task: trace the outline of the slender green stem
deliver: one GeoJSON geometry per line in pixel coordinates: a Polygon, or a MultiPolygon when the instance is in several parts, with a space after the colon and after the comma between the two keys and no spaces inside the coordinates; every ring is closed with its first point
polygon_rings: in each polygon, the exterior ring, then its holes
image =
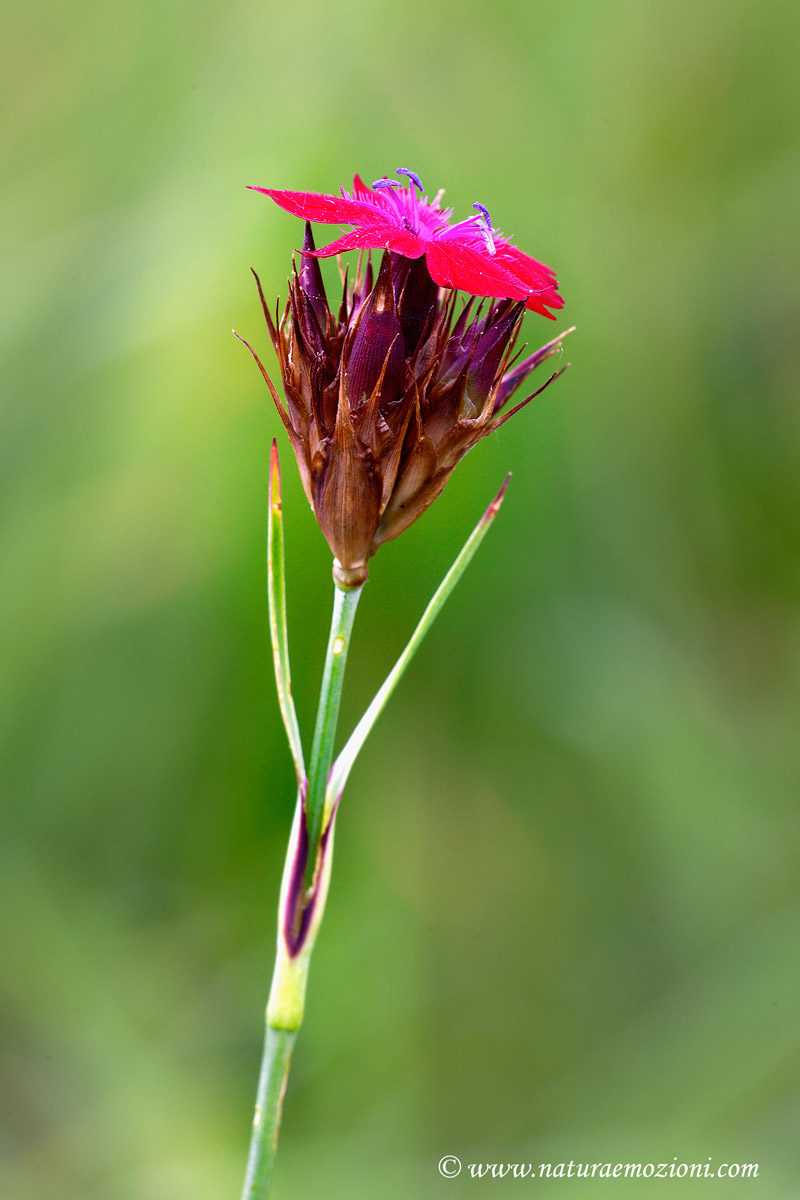
{"type": "Polygon", "coordinates": [[[282,522],[277,454],[273,447],[269,557],[270,610],[276,677],[281,707],[298,774],[298,799],[284,870],[279,909],[277,952],[267,1012],[267,1025],[247,1172],[242,1200],[267,1200],[276,1156],[283,1097],[287,1082],[291,1053],[303,1015],[308,971],[312,950],[325,905],[331,870],[335,807],[356,756],[419,645],[480,544],[502,503],[508,478],[484,514],[430,602],[410,640],[332,767],[332,757],[347,655],[361,588],[345,590],[336,585],[333,613],[314,736],[309,783],[306,792],[302,750],[290,689],[283,575],[282,522]],[[312,905],[310,923],[299,945],[287,935],[298,901],[296,867],[304,850],[303,821],[308,829],[307,885],[303,904],[312,905]],[[324,828],[329,833],[316,875],[319,842],[324,828]]]}
{"type": "Polygon", "coordinates": [[[242,1200],[265,1200],[269,1192],[275,1161],[283,1098],[287,1084],[291,1055],[297,1030],[278,1029],[267,1024],[257,1095],[250,1150],[242,1200]]]}
{"type": "Polygon", "coordinates": [[[325,662],[312,748],[308,790],[306,803],[309,838],[308,879],[311,883],[316,863],[317,849],[322,832],[325,798],[331,765],[347,656],[349,648],[354,617],[363,586],[346,590],[335,585],[332,621],[325,662]]]}
{"type": "MultiPolygon", "coordinates": [[[[348,649],[361,588],[345,590],[336,585],[332,620],[315,729],[305,810],[303,805],[302,748],[295,755],[301,787],[286,858],[279,910],[277,951],[267,1012],[266,1031],[248,1164],[242,1200],[267,1200],[277,1151],[283,1096],[287,1082],[291,1053],[303,1015],[307,976],[311,953],[327,895],[332,853],[332,829],[328,838],[320,872],[314,879],[317,851],[323,829],[325,797],[332,756],[348,649]],[[301,835],[304,818],[308,822],[309,846],[306,902],[314,903],[312,921],[301,947],[292,948],[287,941],[285,923],[288,909],[296,898],[293,892],[294,870],[303,840],[301,835]]],[[[284,660],[285,630],[273,636],[278,692],[289,698],[283,714],[293,743],[293,721],[285,716],[294,717],[288,683],[288,654],[284,660]]],[[[282,585],[282,546],[274,560],[280,564],[282,585]]],[[[280,585],[274,592],[281,596],[280,585]]]]}
{"type": "Polygon", "coordinates": [[[304,945],[293,953],[286,940],[285,919],[293,897],[298,850],[303,844],[304,811],[301,794],[298,799],[284,867],[278,915],[277,949],[267,1010],[265,1036],[247,1168],[242,1200],[268,1200],[277,1149],[283,1100],[287,1084],[291,1054],[303,1016],[307,978],[311,952],[324,906],[330,874],[330,854],[327,854],[317,885],[319,892],[313,919],[304,945]]]}

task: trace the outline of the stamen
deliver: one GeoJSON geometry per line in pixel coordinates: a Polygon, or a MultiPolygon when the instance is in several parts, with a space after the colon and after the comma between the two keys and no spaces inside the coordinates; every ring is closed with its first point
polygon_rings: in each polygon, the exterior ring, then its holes
{"type": "MultiPolygon", "coordinates": [[[[373,189],[388,189],[388,197],[391,201],[403,227],[410,232],[418,233],[418,222],[416,218],[417,206],[417,195],[413,188],[411,190],[414,218],[413,224],[410,220],[404,200],[400,197],[406,197],[407,192],[398,181],[385,176],[373,183],[373,189]]],[[[400,172],[403,173],[414,174],[410,172],[400,172]]]]}
{"type": "Polygon", "coordinates": [[[492,227],[490,215],[486,206],[476,201],[472,206],[478,211],[479,215],[476,219],[488,251],[492,255],[496,254],[496,247],[492,235],[492,227]]]}
{"type": "Polygon", "coordinates": [[[449,225],[448,228],[452,231],[467,226],[473,226],[481,223],[481,219],[478,215],[473,215],[453,225],[449,225]]]}
{"type": "Polygon", "coordinates": [[[479,226],[486,246],[491,256],[496,254],[496,247],[491,232],[482,225],[479,226]]]}
{"type": "Polygon", "coordinates": [[[424,189],[420,178],[415,172],[405,168],[397,168],[397,174],[408,178],[413,185],[410,190],[411,203],[413,214],[411,221],[405,220],[404,223],[409,230],[415,234],[419,234],[419,210],[420,198],[424,193],[424,189]]]}
{"type": "Polygon", "coordinates": [[[481,215],[484,219],[491,230],[491,218],[487,207],[479,202],[475,202],[473,206],[481,215]]]}
{"type": "Polygon", "coordinates": [[[425,192],[419,175],[408,169],[402,168],[398,168],[396,172],[398,175],[402,175],[408,177],[421,194],[425,192]]]}

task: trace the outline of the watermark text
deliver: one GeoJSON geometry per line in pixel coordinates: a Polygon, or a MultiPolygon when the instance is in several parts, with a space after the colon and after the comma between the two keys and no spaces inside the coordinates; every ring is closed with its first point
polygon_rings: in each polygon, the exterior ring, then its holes
{"type": "Polygon", "coordinates": [[[759,1177],[759,1165],[755,1163],[720,1163],[715,1165],[710,1158],[704,1163],[679,1162],[676,1155],[671,1162],[623,1163],[601,1162],[586,1163],[573,1161],[554,1163],[465,1163],[456,1155],[445,1155],[439,1160],[438,1169],[443,1178],[469,1177],[476,1179],[486,1178],[543,1179],[577,1178],[672,1179],[746,1179],[759,1177]]]}

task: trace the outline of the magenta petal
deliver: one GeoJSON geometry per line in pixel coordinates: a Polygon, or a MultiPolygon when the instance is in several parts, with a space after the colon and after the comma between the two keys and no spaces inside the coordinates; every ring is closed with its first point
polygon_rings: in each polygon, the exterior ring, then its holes
{"type": "Polygon", "coordinates": [[[360,176],[356,174],[353,181],[353,190],[354,196],[368,202],[372,200],[375,196],[374,190],[364,183],[360,176]]]}
{"type": "Polygon", "coordinates": [[[289,212],[305,220],[353,227],[326,247],[308,253],[320,258],[355,249],[383,249],[408,259],[419,260],[424,254],[430,278],[437,286],[460,289],[477,296],[524,300],[527,307],[550,317],[548,310],[563,307],[555,274],[549,267],[519,250],[502,235],[488,232],[486,211],[479,205],[483,224],[473,217],[454,226],[449,224],[453,212],[417,195],[413,187],[371,188],[356,173],[351,195],[343,188],[339,196],[253,187],[289,212]]]}
{"type": "Polygon", "coordinates": [[[529,297],[529,288],[511,273],[495,262],[484,248],[473,248],[459,243],[452,239],[437,239],[427,244],[426,260],[432,279],[441,286],[461,289],[476,295],[523,300],[529,297]]]}
{"type": "Polygon", "coordinates": [[[388,226],[383,240],[380,244],[380,248],[388,249],[411,259],[417,259],[425,253],[428,243],[419,236],[409,231],[388,226]]]}
{"type": "Polygon", "coordinates": [[[495,257],[499,264],[514,274],[531,290],[525,307],[553,319],[553,314],[548,312],[547,308],[564,308],[564,302],[558,294],[558,282],[553,271],[547,266],[503,240],[497,239],[495,257]]]}
{"type": "Polygon", "coordinates": [[[563,307],[563,302],[559,296],[557,302],[549,300],[545,301],[542,296],[532,295],[528,300],[525,306],[527,310],[534,311],[550,319],[555,320],[555,314],[550,312],[545,306],[545,303],[551,304],[552,308],[559,308],[563,307]]]}
{"type": "Polygon", "coordinates": [[[398,229],[387,222],[375,223],[364,225],[350,233],[346,234],[328,245],[313,252],[315,257],[327,257],[352,249],[390,249],[409,258],[419,258],[425,251],[425,244],[417,235],[398,229]]]}
{"type": "Polygon", "coordinates": [[[498,261],[530,286],[542,290],[556,284],[556,277],[553,271],[544,264],[532,258],[511,244],[497,239],[496,244],[496,257],[498,261]]]}
{"type": "Polygon", "coordinates": [[[320,194],[259,188],[249,185],[252,189],[267,195],[287,211],[306,220],[324,223],[360,223],[376,219],[376,207],[371,203],[347,198],[320,194]]]}
{"type": "Polygon", "coordinates": [[[314,258],[324,258],[355,249],[373,248],[377,244],[374,237],[373,227],[361,227],[344,235],[326,246],[309,252],[314,258]]]}
{"type": "Polygon", "coordinates": [[[563,307],[563,301],[557,290],[557,282],[554,272],[544,264],[532,258],[505,241],[498,241],[496,248],[496,258],[500,264],[513,273],[530,288],[533,294],[528,298],[527,308],[552,316],[544,306],[559,309],[563,307]]]}

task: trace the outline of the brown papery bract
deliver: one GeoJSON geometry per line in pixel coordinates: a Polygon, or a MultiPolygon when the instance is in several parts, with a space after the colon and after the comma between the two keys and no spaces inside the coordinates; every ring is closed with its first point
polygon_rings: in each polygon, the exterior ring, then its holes
{"type": "Polygon", "coordinates": [[[258,282],[261,304],[279,362],[285,405],[258,359],[295,453],[305,492],[336,560],[335,571],[339,586],[358,587],[366,580],[369,560],[380,545],[406,530],[441,493],[456,466],[469,449],[540,392],[562,372],[556,371],[510,412],[502,411],[513,393],[546,358],[560,350],[564,334],[515,366],[509,364],[525,310],[524,300],[468,301],[456,317],[457,293],[433,283],[424,258],[413,259],[385,250],[374,285],[369,255],[360,259],[354,284],[344,274],[342,298],[335,316],[330,308],[307,223],[299,272],[294,265],[286,305],[280,319],[273,320],[258,282]]]}

